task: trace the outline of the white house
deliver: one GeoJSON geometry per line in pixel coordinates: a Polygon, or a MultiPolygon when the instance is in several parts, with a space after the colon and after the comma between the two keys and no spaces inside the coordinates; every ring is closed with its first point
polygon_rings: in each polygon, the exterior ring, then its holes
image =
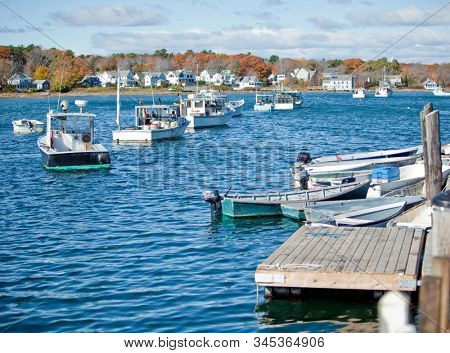
{"type": "Polygon", "coordinates": [[[333,91],[349,91],[353,90],[353,85],[354,77],[351,75],[334,75],[329,78],[324,78],[322,82],[322,87],[324,90],[333,91]]]}
{"type": "Polygon", "coordinates": [[[423,84],[424,89],[430,90],[434,90],[437,89],[438,86],[436,82],[430,79],[427,79],[423,84]]]}
{"type": "Polygon", "coordinates": [[[244,76],[239,79],[236,82],[239,87],[239,89],[251,88],[253,89],[257,87],[260,87],[262,84],[256,76],[244,76]]]}
{"type": "Polygon", "coordinates": [[[139,82],[141,86],[145,87],[149,87],[151,86],[155,87],[159,87],[170,84],[169,83],[169,82],[166,78],[165,74],[162,72],[142,72],[137,76],[139,82]]]}
{"type": "Polygon", "coordinates": [[[196,77],[196,81],[202,81],[206,83],[210,83],[212,74],[206,69],[205,69],[196,77]]]}
{"type": "Polygon", "coordinates": [[[386,75],[386,78],[387,84],[388,82],[391,86],[398,87],[403,85],[401,75],[386,75]]]}
{"type": "Polygon", "coordinates": [[[323,72],[323,79],[328,79],[333,77],[331,76],[335,76],[340,74],[340,70],[337,68],[326,68],[323,72]]]}
{"type": "Polygon", "coordinates": [[[194,85],[196,81],[196,77],[194,73],[183,69],[180,70],[172,71],[167,72],[165,75],[170,85],[176,85],[180,84],[184,86],[189,85],[194,85]]]}
{"type": "MultiPolygon", "coordinates": [[[[129,70],[119,70],[120,80],[120,87],[134,87],[137,85],[137,81],[134,77],[133,73],[129,70]]],[[[117,81],[117,70],[111,71],[105,71],[98,75],[101,83],[102,87],[113,86],[111,85],[116,85],[117,81]]]]}
{"type": "Polygon", "coordinates": [[[282,82],[286,80],[286,75],[284,74],[278,74],[276,75],[272,73],[268,78],[272,85],[277,85],[282,82]]]}
{"type": "Polygon", "coordinates": [[[291,75],[294,79],[306,81],[305,82],[311,81],[314,77],[316,73],[316,71],[314,70],[309,70],[302,67],[303,68],[296,68],[291,74],[291,75]]]}

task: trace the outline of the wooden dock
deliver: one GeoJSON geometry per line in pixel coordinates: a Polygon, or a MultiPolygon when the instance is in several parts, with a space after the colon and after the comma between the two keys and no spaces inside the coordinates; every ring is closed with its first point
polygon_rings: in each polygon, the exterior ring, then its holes
{"type": "Polygon", "coordinates": [[[423,249],[425,235],[422,230],[411,230],[395,228],[351,227],[317,227],[305,225],[297,231],[257,268],[255,275],[255,284],[271,289],[287,289],[304,288],[350,289],[359,290],[382,290],[415,291],[419,274],[420,260],[423,249]]]}

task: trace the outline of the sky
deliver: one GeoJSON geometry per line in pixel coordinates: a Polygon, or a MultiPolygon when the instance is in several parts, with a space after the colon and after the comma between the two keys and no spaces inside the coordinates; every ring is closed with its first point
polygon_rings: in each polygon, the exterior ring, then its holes
{"type": "Polygon", "coordinates": [[[163,48],[173,52],[183,52],[189,49],[196,51],[205,49],[228,54],[249,52],[264,57],[274,54],[281,57],[326,59],[359,57],[367,60],[379,57],[396,58],[403,62],[437,63],[450,62],[450,2],[441,0],[416,1],[412,0],[311,0],[307,1],[291,0],[228,0],[224,1],[196,0],[135,0],[130,2],[113,0],[77,0],[69,1],[41,0],[37,1],[9,0],[0,0],[0,45],[39,44],[46,48],[59,46],[74,50],[76,54],[147,53],[163,48]],[[408,35],[404,35],[436,11],[444,7],[408,35]],[[403,38],[390,48],[382,51],[399,38],[403,38]],[[10,11],[4,4],[15,10],[20,16],[10,11]],[[38,31],[33,26],[42,30],[50,39],[38,31]]]}

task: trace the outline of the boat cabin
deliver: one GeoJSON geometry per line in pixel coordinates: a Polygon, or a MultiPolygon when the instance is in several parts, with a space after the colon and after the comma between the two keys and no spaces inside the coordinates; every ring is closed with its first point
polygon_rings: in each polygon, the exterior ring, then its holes
{"type": "Polygon", "coordinates": [[[221,115],[225,114],[226,109],[226,100],[222,98],[214,97],[209,98],[189,98],[182,101],[181,106],[181,112],[182,116],[200,116],[204,117],[221,115]]]}
{"type": "Polygon", "coordinates": [[[290,93],[284,92],[278,92],[280,93],[276,94],[274,101],[277,104],[285,104],[294,103],[294,98],[290,93]]]}
{"type": "Polygon", "coordinates": [[[154,122],[159,122],[163,121],[168,122],[176,122],[180,116],[180,110],[179,106],[173,105],[139,105],[135,107],[135,120],[136,127],[147,125],[150,125],[154,122]]]}
{"type": "Polygon", "coordinates": [[[57,151],[76,151],[89,150],[94,142],[94,122],[95,114],[84,113],[54,112],[52,111],[47,114],[47,128],[46,143],[48,147],[57,151]]]}
{"type": "Polygon", "coordinates": [[[263,94],[257,94],[256,97],[256,104],[268,104],[273,103],[273,95],[263,94]]]}

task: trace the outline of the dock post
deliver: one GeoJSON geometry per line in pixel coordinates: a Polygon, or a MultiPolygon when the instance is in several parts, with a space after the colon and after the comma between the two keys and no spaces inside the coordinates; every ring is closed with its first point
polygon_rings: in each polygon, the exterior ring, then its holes
{"type": "Polygon", "coordinates": [[[384,333],[408,333],[415,332],[415,327],[409,323],[409,297],[399,292],[388,292],[378,301],[378,316],[380,324],[379,332],[384,333]]]}
{"type": "Polygon", "coordinates": [[[423,153],[425,173],[425,183],[427,202],[428,206],[431,207],[433,197],[442,190],[442,168],[441,153],[440,128],[439,111],[434,111],[431,102],[423,107],[424,108],[420,114],[421,126],[422,133],[423,153]]]}
{"type": "Polygon", "coordinates": [[[433,218],[432,222],[433,228],[431,236],[432,246],[432,260],[431,275],[423,278],[422,285],[420,291],[420,328],[421,332],[450,332],[450,227],[450,191],[437,194],[432,201],[433,218]]]}

